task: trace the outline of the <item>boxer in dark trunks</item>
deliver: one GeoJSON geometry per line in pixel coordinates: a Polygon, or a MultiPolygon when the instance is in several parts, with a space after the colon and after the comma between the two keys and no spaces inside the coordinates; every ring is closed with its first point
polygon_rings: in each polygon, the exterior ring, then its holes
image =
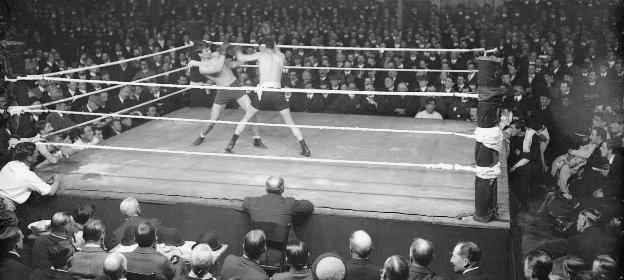
{"type": "MultiPolygon", "coordinates": [[[[236,60],[241,62],[258,61],[259,71],[259,79],[260,83],[258,87],[266,88],[268,90],[257,92],[257,97],[252,98],[251,108],[247,110],[245,115],[241,121],[237,126],[229,145],[224,150],[231,153],[239,136],[244,130],[245,124],[261,110],[274,111],[278,111],[287,125],[294,125],[288,105],[283,93],[270,91],[271,88],[277,89],[281,88],[281,77],[284,69],[285,57],[281,52],[273,40],[269,38],[261,39],[259,51],[252,54],[243,54],[239,48],[236,53],[236,60]]],[[[310,156],[310,151],[304,140],[301,132],[298,127],[291,126],[290,129],[299,142],[301,147],[301,154],[307,157],[310,156]]]]}

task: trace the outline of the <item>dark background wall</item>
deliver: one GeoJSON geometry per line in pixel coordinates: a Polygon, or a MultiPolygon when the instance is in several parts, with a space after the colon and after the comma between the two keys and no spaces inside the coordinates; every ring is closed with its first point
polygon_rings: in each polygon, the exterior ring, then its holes
{"type": "MultiPolygon", "coordinates": [[[[329,251],[334,251],[347,260],[350,256],[348,246],[348,238],[353,231],[361,229],[367,231],[374,241],[374,250],[370,259],[380,267],[388,256],[398,254],[408,258],[410,245],[414,237],[421,237],[432,241],[435,246],[435,256],[432,268],[439,273],[446,274],[451,279],[455,278],[449,261],[454,245],[460,241],[471,241],[477,243],[483,252],[482,268],[496,279],[513,279],[510,267],[510,230],[503,228],[484,228],[453,226],[421,222],[314,214],[301,227],[297,234],[302,241],[310,245],[312,258],[329,251]]],[[[250,229],[248,215],[234,208],[221,207],[193,204],[169,204],[141,203],[144,217],[155,217],[163,221],[166,226],[178,228],[184,240],[194,240],[201,232],[213,232],[217,234],[221,243],[229,244],[228,254],[242,254],[242,237],[250,229]]],[[[33,221],[50,218],[54,211],[72,211],[78,203],[93,203],[96,207],[96,217],[104,221],[108,233],[123,223],[123,218],[119,211],[119,199],[93,199],[61,195],[50,199],[38,199],[26,207],[19,209],[20,223],[22,227],[33,221]]],[[[25,235],[31,234],[27,229],[25,235]]]]}

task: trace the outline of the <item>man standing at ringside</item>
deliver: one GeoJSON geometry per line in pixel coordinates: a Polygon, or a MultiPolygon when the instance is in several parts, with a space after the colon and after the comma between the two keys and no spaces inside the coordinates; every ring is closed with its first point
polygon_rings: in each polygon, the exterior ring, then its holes
{"type": "MultiPolygon", "coordinates": [[[[268,91],[258,91],[256,95],[251,95],[252,103],[252,108],[246,111],[245,115],[241,121],[237,126],[234,134],[229,144],[225,149],[226,152],[231,153],[239,136],[244,130],[245,124],[261,110],[270,111],[278,111],[286,124],[291,126],[290,129],[299,142],[302,150],[301,154],[307,157],[310,156],[310,151],[304,140],[300,129],[294,125],[289,108],[289,105],[284,96],[285,93],[268,91]]],[[[236,59],[241,62],[258,61],[259,69],[259,83],[258,87],[270,89],[277,89],[281,88],[281,77],[283,72],[285,61],[285,56],[280,51],[273,39],[266,37],[260,41],[259,51],[252,54],[244,54],[239,48],[236,53],[236,59]]]]}

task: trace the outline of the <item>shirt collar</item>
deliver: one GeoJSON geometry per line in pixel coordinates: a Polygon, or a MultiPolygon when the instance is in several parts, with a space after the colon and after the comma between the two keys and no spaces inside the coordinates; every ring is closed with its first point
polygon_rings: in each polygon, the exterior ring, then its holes
{"type": "Polygon", "coordinates": [[[469,268],[465,270],[464,270],[462,274],[466,274],[468,272],[479,269],[478,265],[477,267],[469,268]]]}

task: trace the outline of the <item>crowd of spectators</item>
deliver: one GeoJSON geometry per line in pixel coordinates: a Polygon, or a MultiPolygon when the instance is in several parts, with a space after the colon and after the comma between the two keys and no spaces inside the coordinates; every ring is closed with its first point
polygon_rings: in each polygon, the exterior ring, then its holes
{"type": "MultiPolygon", "coordinates": [[[[201,21],[205,40],[256,43],[261,37],[260,22],[269,25],[278,44],[321,46],[444,48],[483,48],[494,33],[499,35],[497,56],[503,59],[500,87],[505,92],[500,121],[509,145],[508,166],[513,212],[530,211],[529,198],[541,187],[554,194],[556,202],[568,206],[562,216],[573,217],[566,233],[567,239],[542,245],[526,264],[540,271],[548,261],[538,252],[546,252],[553,258],[565,256],[568,265],[582,261],[581,270],[590,270],[589,261],[600,258],[600,250],[621,242],[622,172],[624,67],[622,63],[621,19],[622,1],[568,1],[546,0],[510,1],[500,6],[460,5],[456,7],[433,7],[425,12],[408,4],[402,27],[398,27],[393,1],[357,0],[323,1],[285,0],[255,1],[120,1],[66,0],[44,1],[15,1],[13,25],[7,30],[6,39],[26,42],[24,49],[26,74],[50,73],[125,59],[188,45],[190,37],[187,21],[201,21]]],[[[167,74],[163,73],[186,66],[198,53],[190,47],[150,58],[66,75],[83,81],[66,83],[39,81],[5,84],[0,95],[0,167],[14,159],[13,164],[0,172],[0,178],[19,168],[56,163],[81,149],[49,146],[30,146],[17,143],[45,141],[93,145],[143,123],[133,118],[107,118],[59,113],[26,113],[10,116],[6,108],[11,105],[38,105],[95,91],[100,93],[55,104],[49,109],[109,113],[121,111],[131,115],[162,116],[183,107],[210,106],[215,92],[194,90],[164,98],[175,90],[165,87],[124,86],[106,90],[110,85],[87,82],[91,80],[131,81],[161,75],[148,81],[176,84],[209,83],[196,69],[185,69],[167,74]],[[88,121],[93,122],[62,133],[46,135],[88,121]]],[[[477,73],[426,72],[425,69],[476,70],[475,52],[321,51],[283,48],[289,66],[357,67],[363,70],[291,70],[284,73],[282,85],[289,88],[363,90],[386,92],[477,92],[477,73]],[[365,68],[423,69],[417,72],[373,71],[365,68]]],[[[291,111],[447,119],[472,121],[476,119],[476,101],[467,98],[285,93],[291,111]]],[[[240,67],[234,72],[243,85],[257,85],[255,68],[240,67]]],[[[121,267],[121,256],[112,254],[110,266],[121,267]]],[[[43,195],[54,193],[55,188],[32,188],[43,195]]],[[[399,270],[400,258],[392,258],[387,265],[399,270]]],[[[8,208],[14,207],[5,198],[23,196],[4,192],[3,196],[8,208]]],[[[59,261],[68,250],[61,246],[55,250],[59,261]]],[[[58,177],[47,178],[50,186],[58,183],[58,177]]],[[[535,274],[534,279],[543,279],[541,272],[535,274]]]]}

